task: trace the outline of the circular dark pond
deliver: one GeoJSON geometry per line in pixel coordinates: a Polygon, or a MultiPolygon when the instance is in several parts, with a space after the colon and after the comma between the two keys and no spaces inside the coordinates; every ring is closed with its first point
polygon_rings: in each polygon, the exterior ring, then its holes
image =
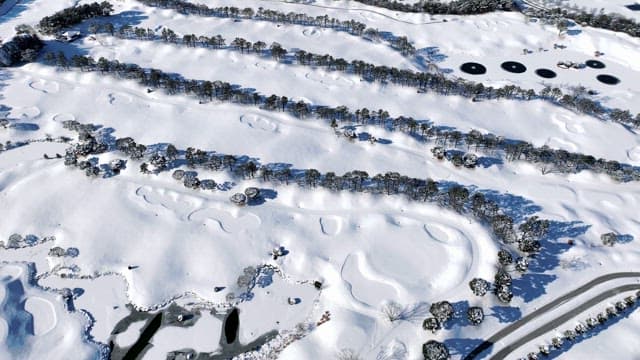
{"type": "Polygon", "coordinates": [[[600,61],[596,60],[587,60],[585,63],[585,65],[591,68],[597,69],[601,69],[605,68],[605,64],[600,61]]]}
{"type": "Polygon", "coordinates": [[[535,73],[539,76],[543,78],[549,79],[554,78],[557,76],[555,72],[551,70],[542,68],[535,70],[535,73]]]}
{"type": "Polygon", "coordinates": [[[527,69],[522,63],[511,61],[506,61],[508,62],[503,62],[501,65],[502,69],[509,72],[516,73],[524,73],[527,69]]]}
{"type": "Polygon", "coordinates": [[[605,84],[611,85],[615,85],[619,83],[620,81],[618,78],[611,75],[603,74],[597,76],[597,80],[605,84]]]}
{"type": "Polygon", "coordinates": [[[461,65],[460,68],[463,72],[474,75],[478,75],[485,74],[486,72],[486,67],[481,64],[477,63],[469,62],[461,65]]]}

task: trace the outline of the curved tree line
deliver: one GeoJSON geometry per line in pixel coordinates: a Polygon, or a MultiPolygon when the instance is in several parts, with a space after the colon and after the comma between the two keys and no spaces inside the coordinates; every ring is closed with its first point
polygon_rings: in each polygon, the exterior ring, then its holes
{"type": "MultiPolygon", "coordinates": [[[[315,105],[302,101],[291,101],[287,96],[263,95],[253,89],[244,88],[225,82],[217,81],[186,79],[179,75],[166,73],[157,69],[146,69],[134,64],[128,64],[102,58],[97,61],[90,57],[76,55],[69,59],[61,52],[57,54],[45,53],[45,60],[64,69],[72,67],[85,71],[97,71],[103,74],[110,74],[120,78],[137,80],[142,86],[164,89],[170,94],[182,94],[195,96],[202,101],[210,101],[214,100],[256,106],[269,111],[284,111],[300,119],[315,117],[330,122],[334,128],[342,124],[377,125],[392,131],[399,130],[426,142],[434,139],[436,144],[446,148],[457,149],[465,145],[468,151],[472,146],[477,151],[491,152],[502,149],[508,161],[521,160],[540,165],[543,173],[557,172],[562,173],[575,173],[585,170],[606,174],[618,181],[640,181],[640,168],[617,162],[579,153],[574,153],[559,149],[552,149],[547,146],[537,147],[525,141],[507,139],[490,133],[484,134],[474,129],[466,133],[435,126],[426,121],[420,121],[406,116],[390,117],[386,109],[370,110],[366,108],[352,110],[345,106],[332,107],[315,105]]],[[[451,160],[457,165],[463,164],[451,160]]]]}

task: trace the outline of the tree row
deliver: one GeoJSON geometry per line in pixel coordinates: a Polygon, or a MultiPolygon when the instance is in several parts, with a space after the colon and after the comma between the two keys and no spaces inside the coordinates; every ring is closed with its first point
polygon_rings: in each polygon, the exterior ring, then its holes
{"type": "Polygon", "coordinates": [[[433,0],[422,0],[413,3],[409,2],[403,2],[383,0],[355,0],[364,4],[396,11],[416,13],[420,13],[456,15],[469,15],[482,14],[497,11],[508,11],[512,9],[512,0],[457,0],[444,2],[433,0]]]}
{"type": "Polygon", "coordinates": [[[433,139],[444,147],[457,148],[465,144],[468,150],[473,146],[476,151],[486,151],[503,150],[508,161],[523,160],[540,165],[543,173],[555,172],[566,173],[574,173],[585,170],[606,174],[619,181],[640,181],[640,168],[579,153],[574,153],[559,149],[552,149],[547,146],[536,147],[526,141],[512,140],[491,134],[483,134],[476,130],[472,130],[467,133],[435,126],[426,121],[419,121],[406,116],[390,117],[386,109],[370,110],[366,108],[353,110],[345,106],[332,107],[315,105],[301,101],[291,101],[287,96],[263,95],[253,89],[246,89],[226,82],[202,80],[185,79],[179,75],[166,73],[160,70],[142,68],[135,64],[127,64],[101,58],[96,62],[92,57],[76,55],[69,59],[61,52],[57,54],[49,53],[44,56],[46,60],[62,68],[75,67],[83,71],[98,71],[103,74],[111,74],[120,78],[137,80],[142,86],[164,89],[170,94],[183,94],[197,96],[202,102],[215,100],[257,106],[264,110],[288,112],[295,117],[302,119],[310,116],[329,121],[335,128],[341,124],[374,124],[393,131],[397,129],[426,142],[433,139]]]}

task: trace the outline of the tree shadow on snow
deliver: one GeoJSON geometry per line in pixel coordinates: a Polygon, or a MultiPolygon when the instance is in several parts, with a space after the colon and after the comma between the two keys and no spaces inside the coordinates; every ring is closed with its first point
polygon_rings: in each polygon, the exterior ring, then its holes
{"type": "Polygon", "coordinates": [[[477,158],[477,165],[478,167],[487,168],[494,166],[503,165],[504,163],[501,158],[494,157],[490,157],[482,156],[477,158]]]}
{"type": "MultiPolygon", "coordinates": [[[[445,339],[444,343],[450,351],[450,354],[455,356],[459,355],[461,358],[468,354],[475,348],[480,345],[484,341],[481,339],[472,339],[455,338],[451,339],[445,339]]],[[[486,350],[483,354],[489,354],[486,350]]],[[[478,359],[482,358],[482,355],[476,358],[478,359]]]]}
{"type": "Polygon", "coordinates": [[[261,188],[260,190],[259,188],[260,194],[257,198],[249,200],[247,204],[247,205],[252,206],[257,206],[265,204],[267,200],[272,200],[277,198],[277,191],[276,191],[272,189],[261,188]]]}
{"type": "Polygon", "coordinates": [[[514,322],[521,318],[522,314],[521,310],[517,307],[507,306],[494,306],[489,309],[493,312],[485,316],[492,316],[496,318],[500,323],[509,323],[514,322]]]}
{"type": "Polygon", "coordinates": [[[625,234],[621,235],[617,235],[616,242],[624,244],[629,243],[634,240],[634,236],[630,234],[625,234]]]}
{"type": "Polygon", "coordinates": [[[19,131],[36,131],[40,129],[40,128],[37,124],[33,123],[15,123],[11,125],[11,127],[19,131]]]}
{"type": "Polygon", "coordinates": [[[467,318],[466,312],[469,307],[469,304],[467,300],[464,300],[453,303],[452,304],[454,310],[454,314],[452,318],[443,324],[443,328],[449,330],[455,327],[462,327],[466,326],[470,324],[467,318]]]}
{"type": "Polygon", "coordinates": [[[560,266],[560,255],[569,250],[571,246],[568,243],[566,239],[576,238],[586,233],[591,225],[585,224],[580,221],[571,221],[567,222],[553,221],[549,221],[549,226],[548,233],[540,241],[541,248],[539,252],[531,255],[528,270],[524,275],[519,278],[513,280],[513,285],[514,295],[522,298],[525,302],[529,302],[547,293],[545,287],[556,279],[556,275],[549,274],[545,273],[560,266]]]}

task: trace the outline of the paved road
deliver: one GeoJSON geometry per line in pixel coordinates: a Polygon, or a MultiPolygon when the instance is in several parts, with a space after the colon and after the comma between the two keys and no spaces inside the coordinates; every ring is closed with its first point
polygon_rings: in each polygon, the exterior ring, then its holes
{"type": "Polygon", "coordinates": [[[501,360],[520,347],[546,333],[556,328],[583,312],[607,299],[624,292],[635,290],[640,290],[640,284],[631,284],[627,285],[622,285],[604,292],[592,298],[588,301],[574,308],[570,311],[550,321],[529,333],[525,336],[508,345],[497,353],[490,359],[495,360],[501,360]]]}
{"type": "MultiPolygon", "coordinates": [[[[604,275],[593,280],[572,291],[561,296],[543,306],[512,324],[502,329],[486,340],[470,352],[463,360],[470,360],[474,359],[479,355],[510,334],[514,331],[527,324],[531,321],[551,310],[586,292],[596,286],[612,280],[626,278],[640,278],[640,272],[622,272],[604,275]]],[[[578,313],[575,311],[569,311],[571,317],[578,313]]]]}

